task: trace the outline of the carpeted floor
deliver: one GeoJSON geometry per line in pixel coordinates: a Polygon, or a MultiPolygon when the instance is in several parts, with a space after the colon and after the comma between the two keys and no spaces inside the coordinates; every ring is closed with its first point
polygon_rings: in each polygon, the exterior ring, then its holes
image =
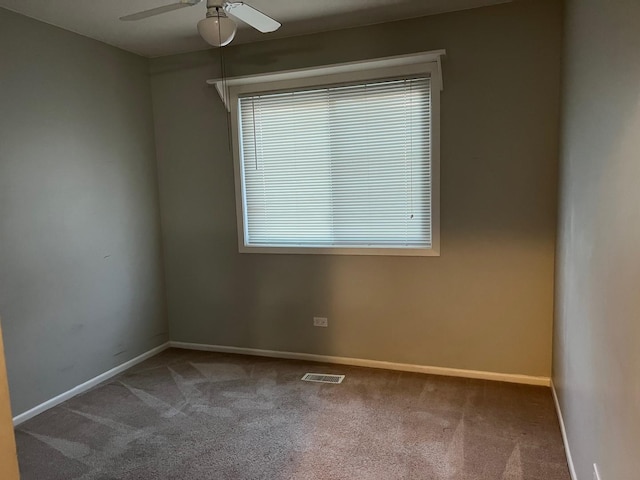
{"type": "Polygon", "coordinates": [[[171,349],[143,363],[125,373],[22,424],[16,431],[22,480],[206,479],[323,480],[359,479],[482,480],[570,480],[551,393],[548,388],[312,363],[171,349]],[[299,381],[305,372],[347,374],[340,386],[299,381]]]}

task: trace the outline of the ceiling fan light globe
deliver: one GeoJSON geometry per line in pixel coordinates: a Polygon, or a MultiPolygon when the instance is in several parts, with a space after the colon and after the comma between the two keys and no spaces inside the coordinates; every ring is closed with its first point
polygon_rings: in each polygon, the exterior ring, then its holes
{"type": "Polygon", "coordinates": [[[217,47],[224,46],[230,43],[233,39],[235,35],[237,27],[236,23],[228,17],[211,16],[199,21],[197,27],[199,33],[204,40],[211,45],[217,47]]]}

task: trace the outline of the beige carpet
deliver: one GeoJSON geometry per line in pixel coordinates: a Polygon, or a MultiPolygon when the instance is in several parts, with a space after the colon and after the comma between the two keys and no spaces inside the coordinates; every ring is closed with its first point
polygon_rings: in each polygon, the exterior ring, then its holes
{"type": "Polygon", "coordinates": [[[116,378],[21,425],[16,431],[22,480],[204,479],[325,480],[333,479],[508,480],[570,480],[550,389],[502,383],[292,361],[171,349],[143,363],[116,378]],[[299,381],[305,372],[342,373],[348,375],[340,386],[299,381]]]}

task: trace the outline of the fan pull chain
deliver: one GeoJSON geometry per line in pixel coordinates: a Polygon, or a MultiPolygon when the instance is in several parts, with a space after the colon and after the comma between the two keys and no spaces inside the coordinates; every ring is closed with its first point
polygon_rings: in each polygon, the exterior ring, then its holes
{"type": "MultiPolygon", "coordinates": [[[[231,117],[229,109],[228,110],[229,102],[228,87],[226,70],[223,51],[223,46],[219,46],[221,79],[222,81],[222,98],[226,113],[228,141],[228,148],[231,153],[232,151],[232,140],[231,117]]],[[[222,39],[220,23],[220,7],[216,7],[216,13],[218,20],[218,39],[222,39]]]]}

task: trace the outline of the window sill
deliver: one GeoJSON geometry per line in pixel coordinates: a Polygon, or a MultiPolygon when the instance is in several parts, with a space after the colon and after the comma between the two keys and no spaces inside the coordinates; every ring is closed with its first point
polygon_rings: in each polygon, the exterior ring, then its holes
{"type": "Polygon", "coordinates": [[[393,248],[389,247],[383,247],[379,248],[373,247],[303,247],[285,246],[281,247],[275,246],[253,246],[239,245],[239,253],[270,254],[302,254],[331,255],[372,256],[410,256],[414,257],[435,256],[440,256],[439,249],[434,247],[426,248],[406,247],[408,248],[397,247],[393,248]]]}

